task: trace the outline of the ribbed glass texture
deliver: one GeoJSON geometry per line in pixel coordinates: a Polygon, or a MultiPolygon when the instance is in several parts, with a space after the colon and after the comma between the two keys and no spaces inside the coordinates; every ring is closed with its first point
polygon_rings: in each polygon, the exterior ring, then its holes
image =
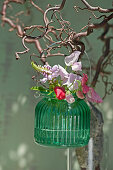
{"type": "Polygon", "coordinates": [[[66,102],[68,101],[49,98],[43,98],[37,105],[35,111],[35,128],[34,133],[35,141],[39,144],[48,146],[65,147],[78,147],[82,146],[87,145],[90,137],[90,111],[89,107],[84,100],[83,100],[76,98],[74,103],[70,104],[66,102]]]}

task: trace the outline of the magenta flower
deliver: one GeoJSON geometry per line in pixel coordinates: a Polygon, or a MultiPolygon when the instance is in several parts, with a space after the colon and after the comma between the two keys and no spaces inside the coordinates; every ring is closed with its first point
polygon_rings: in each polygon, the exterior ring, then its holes
{"type": "Polygon", "coordinates": [[[83,72],[82,82],[81,80],[82,85],[86,84],[88,80],[88,78],[87,74],[84,74],[83,72]]]}
{"type": "Polygon", "coordinates": [[[89,86],[85,85],[83,85],[82,88],[82,90],[84,94],[88,93],[89,89],[89,86]]]}
{"type": "Polygon", "coordinates": [[[100,96],[96,93],[94,89],[86,85],[86,84],[88,80],[87,74],[83,74],[82,81],[81,82],[82,86],[82,90],[85,95],[86,93],[86,96],[87,100],[92,102],[101,103],[103,102],[100,96]]]}
{"type": "Polygon", "coordinates": [[[93,88],[89,87],[89,90],[87,94],[86,95],[87,100],[91,102],[102,103],[103,101],[99,95],[97,94],[93,88]]]}
{"type": "Polygon", "coordinates": [[[83,72],[82,82],[81,80],[82,90],[84,94],[88,93],[89,89],[89,85],[88,87],[86,84],[88,80],[87,74],[84,74],[83,72]]]}

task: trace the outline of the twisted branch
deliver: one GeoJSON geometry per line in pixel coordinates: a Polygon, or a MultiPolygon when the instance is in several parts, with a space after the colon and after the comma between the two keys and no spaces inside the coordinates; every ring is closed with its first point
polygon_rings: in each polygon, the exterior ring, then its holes
{"type": "Polygon", "coordinates": [[[99,7],[94,7],[89,4],[86,0],[81,0],[84,4],[88,10],[95,11],[97,11],[101,13],[108,13],[113,12],[113,8],[111,9],[104,9],[98,6],[99,7]]]}
{"type": "MultiPolygon", "coordinates": [[[[31,5],[37,9],[37,11],[41,12],[43,16],[44,25],[35,25],[27,26],[27,27],[20,24],[19,19],[13,17],[7,16],[7,7],[12,3],[23,5],[25,2],[25,0],[4,0],[1,13],[2,26],[4,26],[6,22],[10,27],[10,31],[16,30],[17,31],[17,35],[22,39],[22,44],[25,50],[20,52],[16,52],[16,59],[18,59],[21,57],[18,55],[24,54],[29,52],[30,50],[25,43],[33,43],[37,49],[38,55],[35,56],[39,58],[40,58],[43,63],[43,64],[47,64],[47,60],[46,62],[47,57],[59,56],[66,56],[60,51],[56,52],[56,48],[60,50],[63,46],[67,49],[69,53],[71,53],[76,50],[80,50],[81,52],[81,58],[84,53],[86,47],[86,43],[90,45],[88,41],[87,37],[94,32],[95,29],[104,29],[104,31],[100,37],[99,37],[102,42],[104,42],[104,47],[102,53],[97,62],[97,63],[92,62],[93,68],[94,71],[95,69],[95,74],[93,71],[93,75],[92,86],[95,86],[99,79],[99,76],[104,77],[109,76],[107,75],[112,74],[108,71],[106,71],[106,67],[112,63],[110,55],[111,55],[111,49],[110,44],[111,40],[113,37],[112,36],[106,37],[107,34],[112,27],[113,29],[113,25],[108,23],[108,22],[112,20],[113,16],[113,9],[105,9],[98,6],[96,7],[91,6],[86,0],[81,0],[85,7],[83,8],[76,6],[73,7],[76,9],[87,10],[93,15],[94,19],[99,20],[101,17],[102,21],[98,23],[90,23],[92,18],[90,17],[87,25],[80,29],[80,30],[77,34],[71,27],[71,25],[69,21],[65,21],[62,16],[60,11],[64,8],[66,1],[67,0],[62,0],[61,4],[56,6],[52,7],[49,4],[49,8],[45,11],[36,4],[31,0],[30,1],[31,5]],[[40,43],[40,39],[43,40],[46,47],[45,49],[42,48],[40,43]],[[52,26],[53,22],[58,22],[60,26],[60,28],[56,28],[53,24],[52,26]],[[38,31],[38,36],[31,36],[34,31],[34,30],[38,31]],[[97,11],[100,13],[104,14],[98,17],[97,17],[94,12],[97,11]],[[50,18],[49,20],[47,16],[50,11],[52,11],[52,13],[50,18]],[[82,40],[82,38],[85,38],[86,42],[85,44],[82,40]],[[106,13],[111,13],[107,17],[106,13]]],[[[107,91],[108,85],[110,82],[108,81],[104,82],[102,77],[102,80],[105,86],[105,93],[104,97],[107,94],[111,94],[107,91]]],[[[14,15],[16,17],[22,14],[23,14],[23,10],[14,15]]],[[[84,67],[84,70],[85,68],[88,73],[89,71],[89,67],[84,67]]],[[[112,90],[112,86],[111,84],[111,88],[112,90]]]]}

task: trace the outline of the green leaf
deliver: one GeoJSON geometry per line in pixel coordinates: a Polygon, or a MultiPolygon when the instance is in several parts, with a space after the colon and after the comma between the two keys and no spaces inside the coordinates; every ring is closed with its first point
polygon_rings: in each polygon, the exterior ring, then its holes
{"type": "Polygon", "coordinates": [[[47,89],[43,88],[45,87],[40,86],[38,87],[39,91],[47,91],[47,89]]]}
{"type": "Polygon", "coordinates": [[[68,95],[72,93],[68,90],[66,93],[68,95]]]}
{"type": "Polygon", "coordinates": [[[32,89],[30,90],[38,90],[39,92],[39,87],[35,86],[30,88],[32,89]]]}
{"type": "Polygon", "coordinates": [[[41,86],[35,86],[30,89],[32,90],[36,90],[41,92],[42,93],[48,93],[50,91],[41,86]]]}
{"type": "Polygon", "coordinates": [[[81,81],[77,80],[78,84],[79,89],[81,86],[81,81]]]}

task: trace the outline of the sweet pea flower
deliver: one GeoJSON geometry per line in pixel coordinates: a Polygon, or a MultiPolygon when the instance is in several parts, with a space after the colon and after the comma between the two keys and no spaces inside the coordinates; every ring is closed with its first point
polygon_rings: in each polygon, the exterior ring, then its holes
{"type": "Polygon", "coordinates": [[[78,98],[82,99],[86,98],[85,97],[82,91],[77,91],[76,94],[78,98]]]}
{"type": "Polygon", "coordinates": [[[86,95],[87,100],[91,102],[102,103],[103,101],[99,95],[97,94],[93,88],[89,87],[89,90],[87,94],[86,95]]]}
{"type": "Polygon", "coordinates": [[[65,61],[64,59],[66,65],[68,66],[72,66],[74,63],[78,61],[79,55],[82,53],[79,51],[75,51],[70,55],[65,57],[65,61]]]}
{"type": "Polygon", "coordinates": [[[85,85],[83,85],[82,88],[82,90],[84,94],[88,93],[89,89],[89,86],[85,85]]]}
{"type": "Polygon", "coordinates": [[[64,85],[68,85],[66,86],[70,89],[68,90],[76,90],[78,88],[78,84],[77,80],[81,81],[81,76],[80,76],[76,74],[70,73],[68,76],[67,82],[66,80],[63,84],[64,85]]]}
{"type": "Polygon", "coordinates": [[[60,100],[65,99],[66,96],[65,95],[66,91],[65,93],[65,88],[57,86],[54,88],[54,91],[56,95],[56,97],[60,100]]]}
{"type": "Polygon", "coordinates": [[[69,74],[62,66],[58,65],[59,67],[59,74],[61,78],[62,81],[64,78],[68,78],[69,74]]]}
{"type": "Polygon", "coordinates": [[[84,74],[83,72],[82,82],[81,80],[82,85],[86,84],[88,80],[88,78],[87,74],[84,74]]]}
{"type": "Polygon", "coordinates": [[[73,71],[82,71],[82,63],[80,62],[76,62],[71,66],[73,71]]]}
{"type": "Polygon", "coordinates": [[[81,80],[82,90],[85,95],[89,90],[89,86],[86,85],[86,84],[88,80],[87,74],[84,74],[83,72],[82,82],[81,80]]]}
{"type": "Polygon", "coordinates": [[[82,71],[82,63],[81,62],[77,62],[80,54],[82,52],[78,51],[74,51],[72,54],[66,57],[65,58],[65,63],[67,66],[71,66],[73,71],[82,71]]]}
{"type": "Polygon", "coordinates": [[[66,98],[65,98],[68,103],[72,103],[76,101],[75,100],[72,94],[70,93],[71,94],[66,94],[66,98]]]}
{"type": "Polygon", "coordinates": [[[85,95],[86,93],[86,96],[87,100],[92,102],[101,103],[103,102],[101,98],[96,92],[94,89],[86,85],[86,84],[88,80],[87,74],[83,74],[83,77],[81,82],[82,86],[82,90],[85,95]]]}
{"type": "Polygon", "coordinates": [[[55,74],[57,78],[59,76],[60,76],[63,83],[61,84],[64,85],[68,80],[69,74],[62,66],[58,65],[58,71],[52,74],[52,75],[55,74]]]}

